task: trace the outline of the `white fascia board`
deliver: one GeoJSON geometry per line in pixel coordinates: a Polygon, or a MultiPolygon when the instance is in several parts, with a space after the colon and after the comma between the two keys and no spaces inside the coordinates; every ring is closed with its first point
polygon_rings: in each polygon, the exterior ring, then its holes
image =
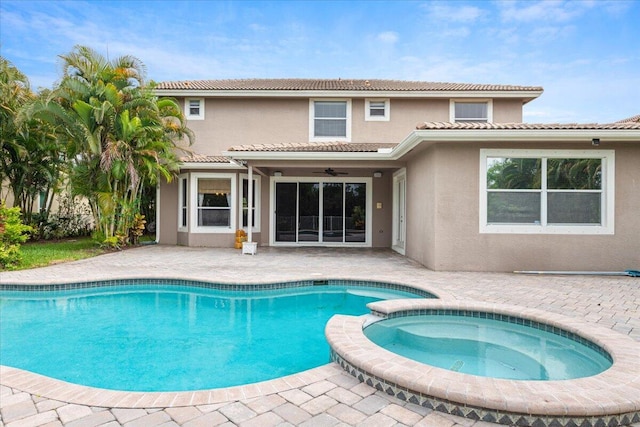
{"type": "Polygon", "coordinates": [[[241,169],[245,169],[247,168],[236,163],[231,162],[227,163],[217,163],[195,162],[184,162],[180,164],[180,169],[195,169],[218,170],[241,169]]]}
{"type": "Polygon", "coordinates": [[[631,142],[640,142],[640,130],[636,129],[515,129],[457,129],[427,130],[417,130],[411,133],[425,140],[446,141],[534,141],[590,142],[595,137],[602,141],[631,142]]]}
{"type": "Polygon", "coordinates": [[[554,130],[550,129],[529,129],[511,130],[489,129],[468,130],[456,129],[449,129],[445,130],[415,130],[396,146],[391,153],[390,160],[398,160],[418,145],[424,141],[439,142],[495,142],[502,141],[519,142],[523,141],[530,142],[589,142],[595,138],[600,139],[600,143],[607,142],[635,142],[640,143],[640,130],[632,129],[624,130],[610,129],[612,130],[602,129],[597,130],[577,129],[554,130]]]}
{"type": "Polygon", "coordinates": [[[244,160],[390,160],[390,153],[370,152],[284,152],[272,151],[268,152],[260,151],[226,151],[221,154],[227,157],[244,160]]]}
{"type": "Polygon", "coordinates": [[[157,96],[188,97],[222,97],[231,98],[235,97],[246,98],[254,97],[259,98],[263,97],[274,98],[280,97],[293,98],[322,98],[326,97],[339,98],[369,98],[373,97],[386,98],[490,98],[508,98],[525,99],[529,101],[539,97],[544,92],[540,91],[376,91],[340,90],[336,91],[290,90],[216,90],[174,89],[157,89],[153,92],[157,96]]]}

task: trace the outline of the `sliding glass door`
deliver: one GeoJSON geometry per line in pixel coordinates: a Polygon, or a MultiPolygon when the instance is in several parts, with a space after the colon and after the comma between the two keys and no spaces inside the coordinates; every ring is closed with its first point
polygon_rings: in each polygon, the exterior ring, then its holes
{"type": "MultiPolygon", "coordinates": [[[[298,230],[297,234],[299,242],[319,242],[320,219],[318,214],[320,205],[319,198],[320,188],[319,183],[298,183],[298,230]]],[[[295,199],[292,199],[288,202],[291,202],[295,199]]]]}
{"type": "Polygon", "coordinates": [[[276,243],[326,244],[357,243],[367,243],[367,182],[349,182],[336,179],[334,180],[300,181],[275,182],[275,214],[274,219],[276,243]]]}

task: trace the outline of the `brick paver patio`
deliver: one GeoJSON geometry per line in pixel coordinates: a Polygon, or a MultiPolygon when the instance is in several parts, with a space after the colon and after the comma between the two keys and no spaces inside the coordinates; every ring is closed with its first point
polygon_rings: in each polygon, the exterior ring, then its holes
{"type": "MultiPolygon", "coordinates": [[[[257,256],[243,255],[231,249],[189,248],[158,245],[138,248],[71,263],[24,271],[0,273],[0,282],[39,284],[122,278],[178,278],[228,283],[252,283],[309,279],[364,279],[395,282],[425,287],[442,297],[519,305],[577,317],[602,325],[640,341],[640,279],[616,276],[530,276],[504,273],[434,272],[388,250],[332,249],[289,249],[259,248],[257,256]]],[[[176,397],[167,406],[145,405],[136,408],[135,403],[98,405],[82,404],[81,398],[57,388],[38,393],[28,392],[38,385],[29,374],[22,377],[5,368],[0,379],[0,427],[29,426],[232,426],[273,426],[280,425],[325,426],[343,425],[354,426],[473,426],[492,425],[437,412],[396,399],[359,382],[333,363],[293,376],[287,380],[289,386],[281,387],[282,381],[249,396],[242,388],[227,392],[222,400],[211,393],[213,403],[191,404],[176,397]]]]}

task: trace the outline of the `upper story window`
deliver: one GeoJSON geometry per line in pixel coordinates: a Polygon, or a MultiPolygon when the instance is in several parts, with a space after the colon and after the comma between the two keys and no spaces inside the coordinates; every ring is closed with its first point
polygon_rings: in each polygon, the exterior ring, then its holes
{"type": "Polygon", "coordinates": [[[599,234],[613,234],[614,194],[614,150],[513,150],[483,149],[481,155],[480,233],[599,234]]]}
{"type": "Polygon", "coordinates": [[[185,98],[185,117],[189,120],[204,120],[205,116],[204,106],[205,106],[204,98],[185,98]]]}
{"type": "Polygon", "coordinates": [[[365,99],[365,121],[389,121],[390,117],[390,103],[388,99],[365,99]]]}
{"type": "Polygon", "coordinates": [[[493,105],[491,100],[452,100],[450,104],[450,122],[458,122],[489,123],[493,121],[493,113],[492,109],[493,105]]]}
{"type": "Polygon", "coordinates": [[[310,141],[349,141],[351,136],[351,100],[312,100],[310,102],[310,141]]]}

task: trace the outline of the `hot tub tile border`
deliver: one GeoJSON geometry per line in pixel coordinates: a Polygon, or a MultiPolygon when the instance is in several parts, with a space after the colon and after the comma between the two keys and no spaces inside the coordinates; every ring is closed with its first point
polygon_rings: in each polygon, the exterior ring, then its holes
{"type": "Polygon", "coordinates": [[[421,315],[451,315],[501,321],[518,325],[530,327],[546,332],[563,337],[583,345],[595,351],[610,361],[608,362],[613,362],[611,355],[601,346],[591,340],[585,338],[580,335],[557,326],[521,317],[499,313],[476,310],[458,309],[408,309],[389,313],[385,313],[372,310],[372,314],[383,319],[389,319],[421,315]]]}
{"type": "Polygon", "coordinates": [[[343,358],[332,348],[330,352],[330,358],[348,373],[362,382],[380,391],[404,401],[418,405],[428,409],[479,421],[516,426],[551,427],[615,427],[640,422],[640,412],[636,411],[622,414],[588,417],[579,417],[541,416],[499,411],[468,405],[461,404],[414,391],[372,374],[363,369],[352,364],[343,358]]]}

